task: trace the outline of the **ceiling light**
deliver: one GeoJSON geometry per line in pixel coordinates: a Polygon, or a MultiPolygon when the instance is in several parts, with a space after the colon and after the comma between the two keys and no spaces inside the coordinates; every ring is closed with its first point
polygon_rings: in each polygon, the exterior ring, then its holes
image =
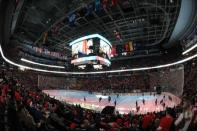
{"type": "Polygon", "coordinates": [[[195,44],[191,47],[182,53],[182,55],[184,55],[188,53],[197,47],[197,43],[195,44]]]}

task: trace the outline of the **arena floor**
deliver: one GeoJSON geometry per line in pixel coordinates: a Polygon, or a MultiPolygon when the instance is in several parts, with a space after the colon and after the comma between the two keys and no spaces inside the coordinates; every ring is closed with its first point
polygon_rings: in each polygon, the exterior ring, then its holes
{"type": "Polygon", "coordinates": [[[102,109],[106,106],[114,106],[114,102],[116,99],[116,111],[119,111],[120,114],[132,112],[134,113],[143,114],[148,112],[152,112],[156,111],[156,112],[160,111],[165,110],[166,107],[173,107],[180,103],[180,99],[172,94],[170,93],[164,92],[160,95],[152,95],[155,93],[144,93],[144,95],[141,93],[134,93],[120,94],[117,98],[117,94],[110,94],[111,100],[112,101],[108,102],[108,96],[101,95],[101,93],[97,93],[89,94],[89,93],[85,91],[65,90],[44,90],[43,92],[50,95],[52,97],[61,101],[66,102],[72,104],[79,104],[82,106],[81,107],[98,111],[102,111],[102,109]],[[136,100],[140,108],[138,112],[136,110],[136,100]],[[163,98],[163,103],[165,103],[165,108],[160,102],[163,98]],[[101,102],[98,101],[101,96],[102,98],[101,102]],[[145,100],[145,104],[142,103],[143,99],[145,100]],[[157,98],[157,104],[156,106],[155,102],[157,98]],[[84,96],[86,100],[85,102],[84,100],[84,96]],[[165,99],[164,97],[165,94],[165,99]]]}

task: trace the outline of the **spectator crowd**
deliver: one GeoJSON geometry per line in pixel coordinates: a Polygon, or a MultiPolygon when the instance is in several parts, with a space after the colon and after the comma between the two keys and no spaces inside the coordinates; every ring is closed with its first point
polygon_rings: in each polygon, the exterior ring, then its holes
{"type": "Polygon", "coordinates": [[[131,113],[122,115],[117,112],[113,114],[104,114],[90,110],[87,110],[80,107],[80,105],[70,105],[56,100],[44,94],[37,88],[32,88],[31,85],[27,86],[21,85],[17,79],[12,77],[7,77],[3,72],[2,74],[0,84],[0,130],[2,131],[6,130],[13,131],[56,131],[79,130],[86,130],[121,131],[179,131],[195,131],[197,123],[196,112],[196,108],[194,104],[184,98],[182,103],[180,106],[166,109],[166,111],[149,113],[143,115],[135,114],[131,113]]]}

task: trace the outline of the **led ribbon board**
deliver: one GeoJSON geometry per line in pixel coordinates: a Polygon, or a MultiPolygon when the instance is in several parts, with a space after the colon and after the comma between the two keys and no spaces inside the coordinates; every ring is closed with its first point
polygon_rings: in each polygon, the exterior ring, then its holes
{"type": "Polygon", "coordinates": [[[26,58],[21,58],[21,61],[32,64],[42,66],[54,68],[60,68],[64,69],[66,67],[61,66],[51,65],[39,63],[25,59],[26,58]]]}
{"type": "Polygon", "coordinates": [[[193,59],[197,58],[197,53],[193,55],[178,61],[171,63],[160,65],[148,67],[144,67],[134,68],[118,70],[102,71],[86,72],[68,72],[64,71],[50,70],[43,69],[37,68],[32,67],[23,65],[12,61],[5,57],[5,56],[2,49],[1,44],[0,42],[0,53],[3,59],[8,63],[12,65],[16,66],[20,68],[24,68],[30,70],[41,72],[47,73],[62,74],[70,74],[74,75],[91,74],[97,74],[114,73],[122,72],[137,71],[143,71],[147,70],[156,69],[164,68],[180,64],[184,63],[193,59]]]}
{"type": "Polygon", "coordinates": [[[101,65],[110,66],[111,64],[110,60],[111,58],[111,52],[112,46],[110,42],[105,38],[102,36],[98,34],[95,34],[91,35],[85,36],[75,40],[68,45],[71,46],[72,50],[72,57],[71,64],[77,65],[88,64],[97,65],[101,65]]]}

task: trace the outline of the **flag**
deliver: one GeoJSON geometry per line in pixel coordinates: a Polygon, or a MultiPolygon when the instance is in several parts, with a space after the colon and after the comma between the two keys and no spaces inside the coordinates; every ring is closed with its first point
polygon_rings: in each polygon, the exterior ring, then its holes
{"type": "Polygon", "coordinates": [[[103,8],[106,9],[108,6],[108,0],[103,0],[102,3],[103,8]]]}
{"type": "Polygon", "coordinates": [[[112,47],[111,55],[114,56],[117,54],[116,50],[116,46],[114,44],[112,47]]]}
{"type": "Polygon", "coordinates": [[[131,40],[128,44],[129,51],[132,52],[134,50],[133,46],[133,42],[131,40]]]}
{"type": "Polygon", "coordinates": [[[47,44],[46,43],[48,40],[48,32],[45,32],[43,36],[43,44],[47,44]]]}
{"type": "Polygon", "coordinates": [[[99,11],[101,8],[101,1],[99,0],[95,0],[95,11],[99,11]]]}
{"type": "Polygon", "coordinates": [[[130,50],[129,44],[125,44],[124,48],[125,46],[125,51],[127,52],[131,51],[130,50]]]}
{"type": "Polygon", "coordinates": [[[118,0],[112,0],[111,3],[112,6],[116,6],[118,4],[118,0]]]}
{"type": "Polygon", "coordinates": [[[75,13],[73,13],[68,16],[69,21],[69,25],[72,27],[75,26],[75,22],[76,18],[77,17],[75,13]]]}
{"type": "Polygon", "coordinates": [[[86,16],[92,15],[93,11],[93,5],[91,4],[90,3],[87,7],[87,11],[85,15],[86,16]]]}

